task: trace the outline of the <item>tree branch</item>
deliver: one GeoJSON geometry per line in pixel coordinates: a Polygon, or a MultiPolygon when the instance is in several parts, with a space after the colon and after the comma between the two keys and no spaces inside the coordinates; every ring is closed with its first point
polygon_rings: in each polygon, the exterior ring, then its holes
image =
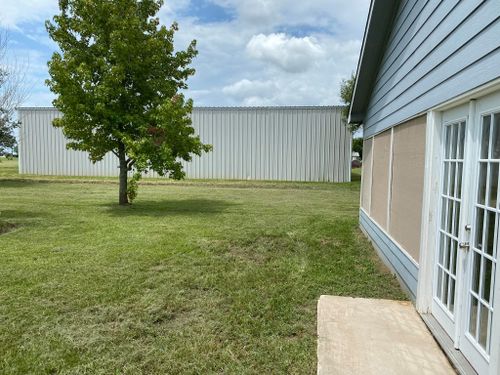
{"type": "Polygon", "coordinates": [[[26,84],[26,79],[27,63],[21,64],[14,58],[7,59],[7,51],[9,43],[9,34],[5,31],[0,31],[0,107],[8,117],[12,117],[16,108],[28,97],[30,89],[26,84]]]}

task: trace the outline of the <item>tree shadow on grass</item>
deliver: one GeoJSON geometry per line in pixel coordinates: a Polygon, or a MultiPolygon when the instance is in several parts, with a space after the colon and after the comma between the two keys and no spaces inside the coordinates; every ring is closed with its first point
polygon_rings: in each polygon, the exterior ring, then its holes
{"type": "Polygon", "coordinates": [[[1,178],[0,176],[0,188],[18,188],[31,187],[45,183],[49,182],[47,181],[43,181],[27,179],[15,179],[1,178]]]}
{"type": "Polygon", "coordinates": [[[237,204],[233,202],[223,200],[205,199],[181,199],[177,200],[172,200],[150,201],[139,200],[132,205],[124,206],[120,206],[115,203],[109,203],[104,205],[110,215],[119,216],[147,216],[154,217],[177,216],[202,215],[212,215],[220,213],[237,204]]]}

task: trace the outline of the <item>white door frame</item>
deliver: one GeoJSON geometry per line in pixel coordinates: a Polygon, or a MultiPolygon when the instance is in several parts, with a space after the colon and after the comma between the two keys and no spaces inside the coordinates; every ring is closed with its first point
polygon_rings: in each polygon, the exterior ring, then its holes
{"type": "MultiPolygon", "coordinates": [[[[432,312],[433,286],[437,237],[436,229],[437,225],[436,209],[438,205],[440,194],[440,182],[442,135],[441,131],[442,121],[442,112],[469,101],[469,121],[468,126],[481,126],[474,123],[476,119],[475,99],[496,91],[500,91],[500,79],[489,84],[465,94],[460,97],[432,109],[427,113],[425,159],[424,188],[422,207],[421,237],[420,246],[419,271],[416,302],[417,311],[423,314],[432,312]]],[[[496,375],[500,369],[500,335],[492,335],[489,374],[496,375]]],[[[496,268],[496,280],[494,291],[497,297],[494,301],[494,310],[498,312],[493,315],[492,332],[500,332],[500,267],[496,268]]],[[[466,324],[462,321],[457,326],[456,335],[452,338],[456,347],[458,347],[459,330],[466,324]]],[[[470,189],[472,171],[466,171],[464,188],[470,189]]],[[[465,256],[460,253],[460,267],[468,266],[464,262],[465,256]]],[[[467,157],[471,157],[472,147],[468,146],[466,152],[467,157]]],[[[461,297],[458,308],[463,309],[465,304],[461,297]]],[[[459,288],[460,296],[465,294],[459,288]]],[[[468,219],[461,216],[464,220],[468,219]]],[[[470,206],[470,202],[466,203],[470,206]]]]}

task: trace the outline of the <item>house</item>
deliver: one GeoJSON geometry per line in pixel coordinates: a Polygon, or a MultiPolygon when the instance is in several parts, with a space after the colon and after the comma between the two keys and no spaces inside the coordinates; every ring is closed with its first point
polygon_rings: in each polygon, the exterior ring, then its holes
{"type": "Polygon", "coordinates": [[[417,309],[459,370],[487,374],[500,374],[500,270],[499,263],[500,211],[498,193],[500,154],[500,2],[492,0],[442,1],[374,0],[371,5],[360,59],[349,121],[363,124],[364,137],[360,227],[372,242],[383,260],[391,267],[414,302],[417,309]]]}

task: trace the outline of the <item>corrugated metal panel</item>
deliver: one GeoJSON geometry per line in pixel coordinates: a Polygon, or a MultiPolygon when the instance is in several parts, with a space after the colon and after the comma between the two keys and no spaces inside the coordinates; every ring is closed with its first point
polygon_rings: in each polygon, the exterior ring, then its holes
{"type": "Polygon", "coordinates": [[[426,0],[417,2],[413,1],[402,2],[378,74],[364,121],[364,136],[368,137],[426,111],[426,110],[484,84],[500,76],[500,2],[479,0],[457,1],[426,0]]]}
{"type": "MultiPolygon", "coordinates": [[[[200,179],[235,179],[342,182],[350,181],[351,134],[342,122],[340,107],[197,107],[192,112],[193,125],[203,142],[214,145],[213,151],[200,157],[195,156],[191,162],[184,164],[187,178],[200,179]]],[[[52,120],[61,114],[53,108],[21,108],[18,115],[21,121],[20,140],[20,173],[48,175],[95,176],[118,176],[117,158],[111,152],[100,162],[93,164],[89,161],[86,153],[65,149],[66,141],[61,130],[52,126],[52,120]]],[[[157,177],[156,173],[150,172],[146,176],[157,177]]]]}

